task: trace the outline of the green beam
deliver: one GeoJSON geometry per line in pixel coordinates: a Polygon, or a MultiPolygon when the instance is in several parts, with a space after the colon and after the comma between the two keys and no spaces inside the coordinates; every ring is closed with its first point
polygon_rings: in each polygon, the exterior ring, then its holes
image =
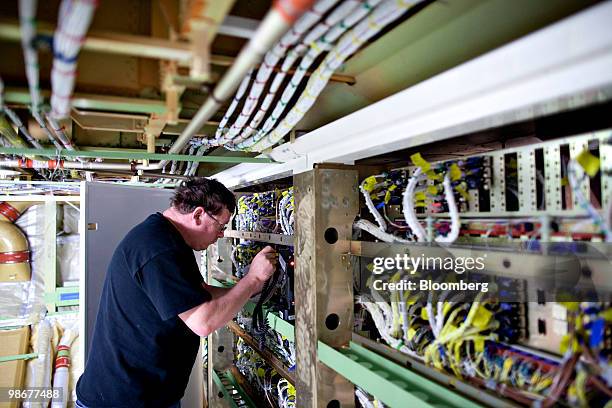
{"type": "Polygon", "coordinates": [[[257,406],[250,397],[240,385],[232,373],[230,369],[225,372],[225,377],[229,379],[232,384],[241,396],[243,400],[247,403],[248,406],[252,408],[256,408],[257,406]]]}
{"type": "Polygon", "coordinates": [[[28,354],[23,354],[7,356],[0,356],[0,363],[5,362],[20,360],[26,360],[38,357],[38,353],[32,353],[28,354]]]}
{"type": "MultiPolygon", "coordinates": [[[[72,104],[75,108],[130,113],[159,114],[166,114],[166,106],[164,101],[152,99],[119,97],[88,94],[74,94],[72,98],[72,104]]],[[[8,88],[4,95],[6,103],[13,103],[27,105],[31,103],[29,92],[26,90],[8,88]]],[[[46,91],[41,92],[47,99],[50,93],[46,91]]]]}
{"type": "MultiPolygon", "coordinates": [[[[272,330],[273,330],[279,333],[290,341],[295,342],[294,325],[284,320],[274,312],[268,311],[267,316],[267,320],[272,330]]],[[[244,306],[243,310],[250,314],[254,312],[255,305],[252,301],[248,301],[244,306]]]]}
{"type": "MultiPolygon", "coordinates": [[[[216,371],[214,369],[212,370],[213,380],[218,388],[222,393],[224,398],[232,408],[238,408],[237,404],[235,402],[230,396],[228,391],[225,387],[216,371]]],[[[218,395],[208,397],[216,398],[218,395]]]]}
{"type": "Polygon", "coordinates": [[[86,158],[121,159],[132,160],[171,160],[191,162],[226,163],[277,163],[272,160],[267,158],[236,157],[214,156],[199,156],[175,154],[151,153],[139,152],[107,151],[103,150],[95,151],[75,151],[63,149],[59,150],[49,149],[9,148],[4,147],[0,147],[0,153],[18,155],[35,155],[65,158],[79,157],[86,158]]]}
{"type": "Polygon", "coordinates": [[[337,350],[319,341],[318,346],[318,357],[320,361],[391,408],[412,406],[425,407],[436,407],[441,406],[459,408],[479,408],[479,405],[435,382],[419,375],[351,341],[349,348],[337,350]]]}

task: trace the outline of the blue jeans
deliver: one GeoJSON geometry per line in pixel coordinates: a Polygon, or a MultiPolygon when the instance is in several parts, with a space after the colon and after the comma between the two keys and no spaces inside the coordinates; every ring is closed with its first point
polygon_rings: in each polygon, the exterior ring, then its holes
{"type": "MultiPolygon", "coordinates": [[[[76,403],[76,407],[79,408],[89,408],[83,404],[79,401],[77,399],[76,403]]],[[[181,406],[180,401],[168,407],[169,408],[180,408],[181,406]]]]}

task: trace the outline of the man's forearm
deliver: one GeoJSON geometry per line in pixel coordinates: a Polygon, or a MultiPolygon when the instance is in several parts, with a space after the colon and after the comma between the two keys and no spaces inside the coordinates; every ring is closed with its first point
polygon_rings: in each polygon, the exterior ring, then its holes
{"type": "Polygon", "coordinates": [[[213,294],[213,300],[203,303],[199,308],[197,318],[202,319],[201,323],[204,327],[206,333],[211,333],[224,325],[234,317],[240,311],[251,296],[259,290],[259,285],[256,280],[250,279],[248,275],[241,279],[233,288],[222,291],[215,291],[218,297],[213,294]]]}
{"type": "Polygon", "coordinates": [[[227,293],[231,288],[220,287],[216,286],[212,286],[205,283],[201,284],[207,292],[209,292],[213,299],[215,299],[227,293]]]}

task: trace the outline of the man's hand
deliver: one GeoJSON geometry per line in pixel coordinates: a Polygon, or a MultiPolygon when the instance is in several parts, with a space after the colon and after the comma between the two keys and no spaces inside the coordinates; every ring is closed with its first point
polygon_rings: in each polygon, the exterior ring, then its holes
{"type": "Polygon", "coordinates": [[[263,285],[274,273],[277,261],[277,254],[271,246],[267,246],[254,257],[249,269],[247,276],[252,278],[257,287],[257,293],[263,285]]]}

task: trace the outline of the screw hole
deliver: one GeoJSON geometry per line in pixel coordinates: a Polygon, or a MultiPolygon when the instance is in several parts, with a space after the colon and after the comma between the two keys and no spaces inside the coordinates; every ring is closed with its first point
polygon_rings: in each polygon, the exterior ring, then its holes
{"type": "Polygon", "coordinates": [[[340,408],[341,406],[340,402],[337,400],[332,400],[327,404],[327,408],[340,408]]]}
{"type": "Polygon", "coordinates": [[[221,392],[218,392],[218,397],[222,399],[224,396],[223,392],[219,391],[221,392]]]}
{"type": "Polygon", "coordinates": [[[326,241],[330,244],[335,244],[338,240],[338,232],[335,228],[331,227],[325,230],[324,237],[326,241]]]}
{"type": "Polygon", "coordinates": [[[223,347],[222,345],[218,347],[218,352],[221,353],[224,351],[224,345],[223,347]]]}
{"type": "Polygon", "coordinates": [[[504,259],[503,262],[503,266],[506,268],[510,268],[511,264],[510,260],[506,259],[504,259]]]}
{"type": "Polygon", "coordinates": [[[338,315],[334,313],[333,313],[331,314],[330,314],[326,317],[325,322],[326,327],[330,330],[334,330],[339,326],[340,320],[338,315]]]}

